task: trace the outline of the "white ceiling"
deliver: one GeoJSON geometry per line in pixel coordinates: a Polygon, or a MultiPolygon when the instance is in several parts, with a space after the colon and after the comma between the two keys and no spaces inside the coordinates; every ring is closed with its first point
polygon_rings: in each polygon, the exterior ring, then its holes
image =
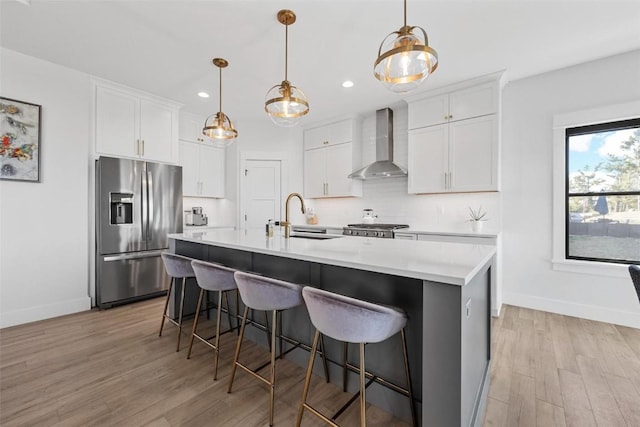
{"type": "MultiPolygon", "coordinates": [[[[61,1],[31,0],[30,6],[14,0],[0,2],[1,46],[184,103],[184,110],[204,115],[218,111],[218,72],[211,62],[212,57],[224,57],[231,63],[223,74],[223,110],[241,126],[242,121],[265,117],[263,106],[265,92],[284,78],[284,27],[275,19],[278,9],[288,8],[297,13],[297,22],[289,28],[289,80],[307,93],[312,108],[307,123],[350,113],[366,113],[397,102],[403,97],[389,92],[372,76],[372,68],[381,39],[402,25],[402,1],[329,0],[249,1],[242,0],[176,1],[61,1]],[[355,81],[353,89],[343,89],[340,84],[347,79],[355,81]],[[196,96],[202,89],[213,95],[207,101],[196,96]]],[[[428,32],[430,45],[439,53],[440,67],[418,90],[427,90],[504,69],[512,80],[640,48],[640,1],[538,1],[506,0],[444,1],[408,0],[408,24],[421,26],[428,32]]]]}

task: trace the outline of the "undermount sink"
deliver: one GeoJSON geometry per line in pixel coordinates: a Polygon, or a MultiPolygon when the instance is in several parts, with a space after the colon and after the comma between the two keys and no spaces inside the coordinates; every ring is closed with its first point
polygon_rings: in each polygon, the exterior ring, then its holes
{"type": "Polygon", "coordinates": [[[344,237],[341,235],[334,235],[317,233],[313,233],[295,232],[297,233],[293,233],[289,236],[292,238],[299,238],[319,240],[324,240],[338,238],[344,237]]]}

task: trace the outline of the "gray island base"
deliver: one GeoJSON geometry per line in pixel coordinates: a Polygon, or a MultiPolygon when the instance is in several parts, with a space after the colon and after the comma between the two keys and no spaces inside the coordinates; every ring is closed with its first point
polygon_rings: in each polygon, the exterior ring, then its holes
{"type": "MultiPolygon", "coordinates": [[[[346,237],[320,241],[278,237],[267,238],[256,231],[212,231],[207,233],[193,232],[170,235],[172,250],[176,253],[198,259],[221,263],[240,270],[256,272],[267,276],[315,287],[376,303],[391,305],[404,309],[408,316],[406,331],[410,369],[416,408],[422,426],[481,426],[488,392],[491,354],[490,277],[496,248],[483,245],[346,237]]],[[[382,343],[368,344],[366,348],[366,369],[400,386],[405,386],[400,339],[398,335],[382,343]]],[[[367,389],[367,401],[410,422],[409,402],[405,397],[375,383],[367,389]]],[[[314,331],[304,306],[283,313],[283,333],[304,343],[311,343],[314,331]]],[[[326,352],[329,360],[331,382],[342,387],[343,344],[325,337],[326,352]]],[[[304,367],[308,361],[308,352],[295,350],[285,356],[304,367]]],[[[350,372],[347,391],[356,392],[358,388],[358,376],[350,372]]],[[[351,345],[348,360],[357,366],[357,346],[351,345]]],[[[265,335],[256,333],[249,337],[266,346],[265,335]]],[[[315,374],[323,374],[317,357],[315,374]]],[[[255,313],[255,320],[263,320],[262,313],[255,313]]]]}

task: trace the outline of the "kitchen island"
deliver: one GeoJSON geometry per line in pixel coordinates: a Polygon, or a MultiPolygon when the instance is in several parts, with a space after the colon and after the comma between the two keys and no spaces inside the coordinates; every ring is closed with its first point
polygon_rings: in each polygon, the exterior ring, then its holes
{"type": "MultiPolygon", "coordinates": [[[[279,235],[269,238],[259,231],[208,230],[204,232],[190,231],[169,236],[172,250],[178,254],[221,263],[241,270],[257,272],[271,277],[320,288],[376,303],[392,305],[404,309],[409,318],[406,329],[409,361],[416,403],[422,426],[464,426],[481,425],[489,383],[490,361],[490,282],[495,250],[493,246],[439,242],[395,240],[345,236],[327,239],[296,237],[286,239],[279,235]]],[[[393,337],[385,342],[367,346],[367,369],[403,387],[404,379],[399,338],[393,337]]],[[[374,383],[367,391],[367,400],[403,418],[410,419],[407,399],[374,383]]],[[[310,344],[314,329],[303,306],[285,313],[283,333],[310,344]]],[[[327,339],[326,353],[330,361],[342,363],[342,344],[327,339]]],[[[331,381],[341,384],[341,372],[336,364],[331,363],[331,381]]],[[[293,352],[293,359],[304,366],[309,355],[293,352]]],[[[358,389],[355,374],[347,384],[350,391],[358,389]]],[[[350,361],[358,360],[354,345],[349,355],[350,361]]]]}

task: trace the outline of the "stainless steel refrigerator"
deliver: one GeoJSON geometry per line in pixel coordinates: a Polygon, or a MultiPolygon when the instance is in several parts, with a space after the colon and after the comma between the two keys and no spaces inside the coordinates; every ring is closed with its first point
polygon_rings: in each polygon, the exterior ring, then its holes
{"type": "Polygon", "coordinates": [[[160,253],[168,248],[168,233],[182,233],[182,168],[177,166],[101,156],[96,162],[96,304],[102,308],[163,294],[169,286],[169,278],[164,270],[160,253]]]}

